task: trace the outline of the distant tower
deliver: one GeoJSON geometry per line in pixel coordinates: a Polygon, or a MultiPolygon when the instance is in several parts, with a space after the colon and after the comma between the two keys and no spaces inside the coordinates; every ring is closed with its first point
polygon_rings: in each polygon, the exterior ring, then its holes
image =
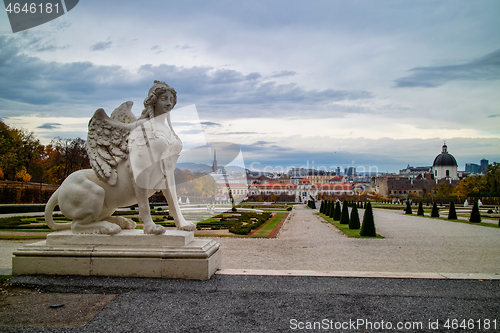
{"type": "Polygon", "coordinates": [[[489,161],[483,158],[480,162],[480,168],[479,172],[485,174],[488,168],[489,161]]]}
{"type": "Polygon", "coordinates": [[[216,150],[214,149],[213,163],[212,168],[212,172],[215,172],[213,173],[217,172],[218,169],[216,157],[216,150]]]}

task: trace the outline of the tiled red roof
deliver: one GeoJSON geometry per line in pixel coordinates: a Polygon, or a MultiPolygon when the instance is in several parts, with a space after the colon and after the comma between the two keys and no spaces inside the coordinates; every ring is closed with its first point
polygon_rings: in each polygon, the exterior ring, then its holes
{"type": "Polygon", "coordinates": [[[334,181],[332,182],[337,182],[342,181],[343,177],[344,176],[335,176],[331,178],[330,181],[330,182],[334,181]]]}
{"type": "Polygon", "coordinates": [[[259,185],[259,189],[278,189],[283,190],[288,189],[292,189],[296,188],[296,185],[291,183],[287,183],[271,182],[266,182],[264,183],[259,185]]]}
{"type": "Polygon", "coordinates": [[[304,178],[300,180],[299,183],[300,184],[310,184],[310,181],[308,179],[304,178]]]}
{"type": "Polygon", "coordinates": [[[323,190],[351,190],[352,188],[352,184],[342,183],[332,184],[320,183],[322,184],[317,184],[313,185],[313,188],[315,188],[323,190]]]}

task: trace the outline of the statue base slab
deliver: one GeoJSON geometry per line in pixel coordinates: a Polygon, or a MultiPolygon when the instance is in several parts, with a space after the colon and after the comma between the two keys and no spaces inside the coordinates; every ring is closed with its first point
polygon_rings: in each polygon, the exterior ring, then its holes
{"type": "Polygon", "coordinates": [[[46,240],[26,245],[15,251],[12,264],[12,275],[28,275],[37,274],[60,275],[105,276],[175,278],[185,279],[208,280],[220,266],[221,260],[221,251],[218,243],[210,239],[195,239],[192,232],[175,230],[169,231],[162,235],[145,235],[142,230],[125,230],[116,235],[74,234],[69,231],[61,231],[48,234],[46,240]]]}

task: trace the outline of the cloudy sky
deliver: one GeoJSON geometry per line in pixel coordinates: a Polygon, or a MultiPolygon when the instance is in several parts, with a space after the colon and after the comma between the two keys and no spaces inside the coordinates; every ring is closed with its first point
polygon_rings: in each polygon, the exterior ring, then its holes
{"type": "MultiPolygon", "coordinates": [[[[328,168],[354,166],[361,169],[395,172],[407,165],[431,165],[445,140],[461,171],[467,162],[477,163],[483,158],[500,163],[500,1],[370,1],[301,1],[295,0],[229,1],[104,1],[82,0],[70,12],[50,22],[23,32],[12,33],[6,12],[0,13],[0,118],[9,125],[32,131],[46,144],[56,136],[85,138],[88,120],[96,109],[102,107],[109,113],[123,102],[133,100],[135,115],[141,114],[143,101],[154,79],[165,81],[179,92],[177,109],[195,104],[207,142],[231,142],[241,147],[246,166],[253,169],[301,167],[328,168]]],[[[184,121],[176,132],[187,143],[194,130],[184,121]]]]}

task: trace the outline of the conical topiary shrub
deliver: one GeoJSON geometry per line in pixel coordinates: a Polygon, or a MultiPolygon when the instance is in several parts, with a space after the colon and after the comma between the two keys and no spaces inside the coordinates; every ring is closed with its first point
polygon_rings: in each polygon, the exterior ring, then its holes
{"type": "Polygon", "coordinates": [[[477,223],[481,222],[481,218],[479,210],[478,204],[479,203],[475,202],[473,207],[471,213],[469,220],[470,222],[477,223]]]}
{"type": "Polygon", "coordinates": [[[320,206],[319,212],[322,213],[323,213],[324,209],[324,200],[322,200],[320,206]]]}
{"type": "Polygon", "coordinates": [[[360,234],[362,236],[366,236],[375,237],[376,235],[376,231],[373,214],[372,208],[370,202],[367,202],[365,206],[365,212],[363,218],[363,223],[361,227],[360,234]]]}
{"type": "Polygon", "coordinates": [[[335,206],[333,201],[334,200],[330,201],[329,207],[329,211],[328,216],[333,219],[334,218],[335,210],[335,206]]]}
{"type": "Polygon", "coordinates": [[[452,220],[453,219],[457,219],[457,216],[455,206],[453,201],[451,201],[449,210],[448,219],[452,220]]]}
{"type": "Polygon", "coordinates": [[[341,215],[340,224],[349,224],[349,219],[348,202],[346,201],[344,201],[342,207],[342,211],[341,215]]]}
{"type": "Polygon", "coordinates": [[[356,204],[351,210],[351,212],[349,222],[349,229],[359,229],[360,227],[360,221],[359,217],[358,208],[356,204]]]}
{"type": "Polygon", "coordinates": [[[334,215],[333,219],[336,221],[340,221],[341,217],[341,212],[342,214],[340,202],[338,201],[337,201],[335,206],[334,215]]]}
{"type": "Polygon", "coordinates": [[[407,201],[407,205],[406,207],[405,214],[412,214],[412,210],[411,206],[410,201],[407,201]]]}
{"type": "Polygon", "coordinates": [[[439,217],[439,210],[436,203],[434,201],[431,213],[431,217],[439,217]]]}
{"type": "Polygon", "coordinates": [[[312,201],[311,199],[311,207],[312,209],[316,209],[316,206],[314,198],[312,201]]]}
{"type": "Polygon", "coordinates": [[[424,213],[423,206],[422,202],[419,202],[419,204],[417,214],[419,216],[424,216],[424,213]]]}

